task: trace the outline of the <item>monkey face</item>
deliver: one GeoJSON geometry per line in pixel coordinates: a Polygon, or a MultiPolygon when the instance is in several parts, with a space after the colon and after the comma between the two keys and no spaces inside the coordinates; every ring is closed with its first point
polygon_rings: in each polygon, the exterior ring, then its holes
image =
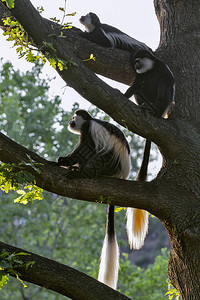
{"type": "Polygon", "coordinates": [[[91,18],[89,14],[85,15],[87,16],[81,16],[81,18],[79,20],[82,25],[86,26],[91,24],[91,18]]]}
{"type": "Polygon", "coordinates": [[[82,16],[79,20],[81,24],[85,26],[86,30],[86,31],[90,33],[91,32],[95,29],[95,27],[100,25],[100,21],[96,14],[89,12],[86,16],[82,16]]]}
{"type": "Polygon", "coordinates": [[[76,134],[80,134],[81,133],[81,129],[83,124],[85,121],[82,117],[83,116],[77,115],[76,114],[72,117],[74,118],[68,123],[68,130],[76,134]]]}
{"type": "Polygon", "coordinates": [[[135,68],[136,72],[140,74],[145,73],[153,69],[155,62],[151,59],[147,57],[142,57],[140,58],[136,58],[135,61],[135,68]]]}
{"type": "Polygon", "coordinates": [[[93,24],[92,23],[92,19],[90,15],[90,14],[85,15],[87,16],[82,16],[79,20],[81,24],[85,26],[87,32],[91,32],[95,29],[95,25],[93,24]]]}

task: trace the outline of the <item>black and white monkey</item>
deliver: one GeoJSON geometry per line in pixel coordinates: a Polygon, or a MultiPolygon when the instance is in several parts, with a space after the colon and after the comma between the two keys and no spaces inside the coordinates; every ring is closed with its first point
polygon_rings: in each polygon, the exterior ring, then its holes
{"type": "Polygon", "coordinates": [[[125,92],[125,97],[129,98],[134,95],[136,101],[139,106],[147,110],[156,117],[161,117],[165,115],[170,109],[174,100],[175,90],[175,86],[174,77],[171,71],[167,65],[152,53],[148,51],[144,50],[139,50],[134,54],[133,58],[133,65],[136,73],[134,82],[132,86],[125,92]]]}
{"type": "MultiPolygon", "coordinates": [[[[135,79],[132,86],[126,91],[125,96],[129,98],[134,95],[136,101],[139,106],[148,111],[156,117],[164,117],[169,111],[174,101],[175,91],[175,86],[174,77],[171,71],[167,65],[153,54],[145,50],[138,50],[133,57],[133,63],[136,74],[135,79]]],[[[129,241],[131,248],[139,249],[143,244],[148,228],[148,214],[146,211],[129,208],[127,210],[127,230],[129,241]],[[143,221],[142,231],[138,229],[136,225],[143,221]],[[140,235],[136,235],[138,231],[140,235]]],[[[138,181],[145,181],[147,176],[147,170],[150,153],[151,141],[147,140],[146,141],[145,149],[142,164],[136,179],[138,181]]]]}
{"type": "Polygon", "coordinates": [[[91,12],[86,15],[87,16],[82,16],[80,19],[80,23],[85,26],[86,30],[86,32],[81,33],[81,35],[92,42],[97,44],[103,47],[107,47],[116,48],[132,52],[141,49],[145,49],[151,51],[151,50],[148,46],[141,42],[133,38],[116,28],[106,24],[102,24],[99,19],[97,15],[91,12]]]}
{"type": "MultiPolygon", "coordinates": [[[[129,51],[132,55],[138,51],[143,50],[149,53],[153,53],[151,49],[145,44],[129,36],[118,29],[109,25],[101,23],[97,15],[91,12],[86,15],[80,18],[81,25],[82,23],[85,27],[87,31],[81,34],[81,35],[92,42],[97,44],[103,47],[108,47],[117,48],[123,50],[129,51]]],[[[126,226],[130,248],[139,249],[143,246],[145,237],[147,233],[148,229],[148,214],[146,211],[133,208],[127,208],[127,222],[126,226]]],[[[136,180],[140,181],[145,180],[147,175],[144,170],[147,172],[148,162],[149,160],[148,149],[150,154],[151,141],[146,146],[141,167],[138,175],[136,180]]]]}
{"type": "MultiPolygon", "coordinates": [[[[130,169],[130,151],[128,143],[122,131],[114,125],[104,121],[92,118],[88,112],[84,110],[77,110],[73,118],[69,123],[68,129],[74,133],[80,134],[79,142],[73,151],[65,157],[59,157],[58,162],[59,166],[65,166],[69,167],[71,177],[93,178],[95,177],[106,176],[124,179],[128,177],[130,169]]],[[[117,286],[119,263],[119,249],[115,232],[114,223],[114,205],[108,205],[106,232],[102,250],[98,279],[100,281],[115,289],[117,286]]]]}

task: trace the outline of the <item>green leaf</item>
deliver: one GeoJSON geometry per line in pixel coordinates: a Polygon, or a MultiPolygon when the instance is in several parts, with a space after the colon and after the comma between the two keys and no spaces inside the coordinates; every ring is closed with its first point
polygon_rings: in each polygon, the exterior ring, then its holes
{"type": "Polygon", "coordinates": [[[4,185],[4,189],[5,193],[8,193],[10,188],[10,184],[7,180],[4,185]]]}
{"type": "Polygon", "coordinates": [[[120,208],[115,208],[115,212],[119,212],[126,209],[122,207],[118,207],[120,208]]]}
{"type": "Polygon", "coordinates": [[[7,284],[9,279],[7,275],[6,276],[4,271],[0,271],[0,290],[7,284]]]}
{"type": "Polygon", "coordinates": [[[28,267],[33,267],[33,266],[35,263],[35,261],[31,261],[26,264],[26,269],[28,269],[28,267]]]}
{"type": "Polygon", "coordinates": [[[14,4],[15,0],[6,0],[6,2],[7,6],[11,9],[14,8],[14,4]]]}
{"type": "Polygon", "coordinates": [[[65,16],[75,16],[76,14],[76,12],[68,14],[65,16]]]}

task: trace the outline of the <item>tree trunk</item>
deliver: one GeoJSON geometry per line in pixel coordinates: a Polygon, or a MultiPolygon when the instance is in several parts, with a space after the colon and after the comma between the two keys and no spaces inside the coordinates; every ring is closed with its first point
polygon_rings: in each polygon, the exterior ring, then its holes
{"type": "Polygon", "coordinates": [[[164,180],[169,179],[177,188],[172,204],[173,208],[170,213],[168,221],[164,220],[164,224],[170,236],[172,249],[170,255],[168,270],[169,277],[172,283],[178,290],[183,300],[200,299],[200,171],[199,158],[200,150],[200,97],[199,93],[200,89],[200,66],[199,62],[200,58],[200,0],[183,0],[177,1],[165,0],[154,0],[156,12],[160,24],[161,36],[158,52],[166,53],[166,61],[170,66],[175,76],[176,88],[175,106],[171,117],[174,124],[179,130],[179,135],[182,139],[179,150],[174,157],[174,161],[168,158],[168,154],[164,151],[164,156],[166,159],[164,170],[161,172],[164,180]],[[180,197],[180,189],[183,193],[190,192],[184,198],[180,197]]]}
{"type": "MultiPolygon", "coordinates": [[[[163,223],[170,237],[172,250],[170,255],[168,272],[170,280],[180,293],[182,300],[199,300],[200,294],[200,164],[200,103],[199,98],[200,84],[199,80],[200,74],[200,34],[200,20],[199,16],[200,6],[200,0],[154,0],[156,12],[161,28],[161,38],[159,47],[156,52],[169,66],[175,75],[176,89],[175,106],[168,120],[154,118],[150,115],[144,116],[140,108],[126,98],[118,91],[108,86],[78,60],[75,55],[82,59],[82,55],[87,53],[91,46],[98,58],[98,62],[87,66],[96,72],[125,83],[129,84],[133,74],[130,70],[129,54],[119,50],[105,49],[89,43],[72,32],[66,39],[60,40],[55,38],[54,28],[35,11],[28,0],[15,0],[15,8],[10,10],[12,15],[17,18],[37,46],[41,48],[43,39],[52,44],[56,51],[57,57],[68,62],[72,56],[76,65],[59,73],[65,81],[88,100],[109,114],[113,119],[133,132],[145,137],[157,144],[163,157],[163,165],[156,179],[151,182],[135,182],[112,179],[80,180],[67,180],[65,171],[55,167],[48,166],[48,162],[42,160],[41,174],[35,174],[38,185],[52,192],[63,195],[95,202],[102,194],[107,203],[144,209],[158,217],[163,223]],[[77,51],[77,47],[73,46],[74,40],[83,52],[77,51]],[[114,69],[115,61],[119,62],[118,67],[114,69]],[[124,65],[127,72],[125,77],[123,71],[124,65]],[[105,61],[106,56],[110,58],[105,61]],[[70,39],[75,39],[70,43],[70,39]]],[[[17,152],[14,144],[0,134],[0,159],[7,162],[27,160],[26,154],[27,150],[21,147],[17,147],[17,152]]],[[[37,161],[41,161],[40,157],[30,154],[37,161]]]]}

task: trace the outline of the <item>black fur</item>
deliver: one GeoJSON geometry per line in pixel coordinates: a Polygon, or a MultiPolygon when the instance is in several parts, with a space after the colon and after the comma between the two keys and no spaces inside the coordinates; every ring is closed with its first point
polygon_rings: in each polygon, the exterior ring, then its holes
{"type": "Polygon", "coordinates": [[[175,84],[174,81],[174,77],[172,73],[166,64],[154,55],[147,51],[143,50],[139,51],[134,55],[133,60],[134,67],[137,68],[137,64],[139,64],[138,59],[145,58],[149,58],[155,63],[152,69],[144,73],[139,74],[136,69],[136,77],[134,81],[132,86],[126,91],[125,96],[129,99],[133,94],[138,104],[145,109],[149,110],[155,117],[160,117],[169,110],[174,100],[174,88],[175,84]]]}
{"type": "MultiPolygon", "coordinates": [[[[72,121],[69,122],[69,129],[80,133],[80,139],[74,150],[65,157],[59,157],[58,162],[59,166],[67,166],[70,171],[68,177],[77,178],[77,177],[86,178],[92,178],[102,176],[109,176],[123,178],[129,177],[128,176],[130,165],[129,154],[130,156],[130,151],[128,143],[122,131],[112,124],[105,121],[98,120],[93,118],[84,110],[77,110],[75,116],[72,121]],[[95,144],[94,138],[99,139],[101,148],[97,149],[98,142],[95,144]],[[125,164],[125,168],[123,170],[123,163],[125,164]]],[[[115,254],[120,252],[119,251],[114,225],[114,206],[109,203],[108,207],[106,229],[106,234],[102,251],[101,261],[99,275],[99,280],[109,285],[113,288],[116,288],[119,262],[119,255],[115,254]],[[106,256],[107,260],[103,260],[106,256]]]]}
{"type": "Polygon", "coordinates": [[[116,48],[132,52],[141,49],[145,49],[151,51],[152,51],[148,46],[141,42],[133,38],[116,28],[106,24],[102,24],[99,19],[97,15],[91,12],[89,14],[80,18],[80,22],[84,25],[83,23],[85,19],[88,15],[90,16],[92,25],[94,25],[94,30],[90,32],[85,32],[81,33],[81,35],[92,42],[97,44],[103,47],[109,47],[116,48]]]}
{"type": "MultiPolygon", "coordinates": [[[[115,176],[120,172],[121,168],[121,161],[115,159],[113,149],[109,150],[104,149],[99,152],[96,151],[94,141],[91,135],[90,126],[92,120],[104,127],[110,134],[116,136],[126,147],[129,155],[130,151],[129,146],[127,141],[124,135],[121,130],[112,124],[108,123],[108,122],[92,118],[86,111],[82,110],[77,110],[75,114],[84,118],[84,122],[80,130],[80,138],[78,143],[75,147],[73,151],[65,157],[59,157],[58,162],[59,166],[66,166],[71,168],[72,170],[69,174],[69,178],[70,177],[92,178],[102,176],[115,176]],[[77,166],[73,169],[72,166],[78,164],[78,168],[77,166]]],[[[73,128],[74,126],[74,120],[68,123],[73,128]]]]}
{"type": "MultiPolygon", "coordinates": [[[[135,72],[136,76],[132,86],[126,91],[125,96],[129,98],[134,95],[135,98],[138,105],[147,110],[152,114],[157,117],[161,117],[165,115],[170,109],[174,100],[175,88],[174,76],[166,64],[154,55],[148,51],[140,50],[134,54],[132,58],[133,62],[133,65],[135,69],[142,67],[137,59],[144,58],[150,58],[154,63],[153,68],[147,72],[139,74],[140,73],[135,72]]],[[[147,171],[151,145],[151,141],[146,140],[145,150],[144,152],[142,164],[136,179],[138,181],[145,181],[147,176],[147,171]]]]}
{"type": "Polygon", "coordinates": [[[145,144],[145,148],[144,150],[142,163],[137,176],[136,179],[136,181],[145,181],[147,177],[147,173],[149,160],[151,145],[151,141],[147,140],[146,140],[145,144]]]}
{"type": "Polygon", "coordinates": [[[107,218],[106,229],[106,233],[107,233],[109,238],[112,239],[114,237],[115,233],[114,218],[114,205],[110,205],[110,204],[108,205],[107,218]]]}

